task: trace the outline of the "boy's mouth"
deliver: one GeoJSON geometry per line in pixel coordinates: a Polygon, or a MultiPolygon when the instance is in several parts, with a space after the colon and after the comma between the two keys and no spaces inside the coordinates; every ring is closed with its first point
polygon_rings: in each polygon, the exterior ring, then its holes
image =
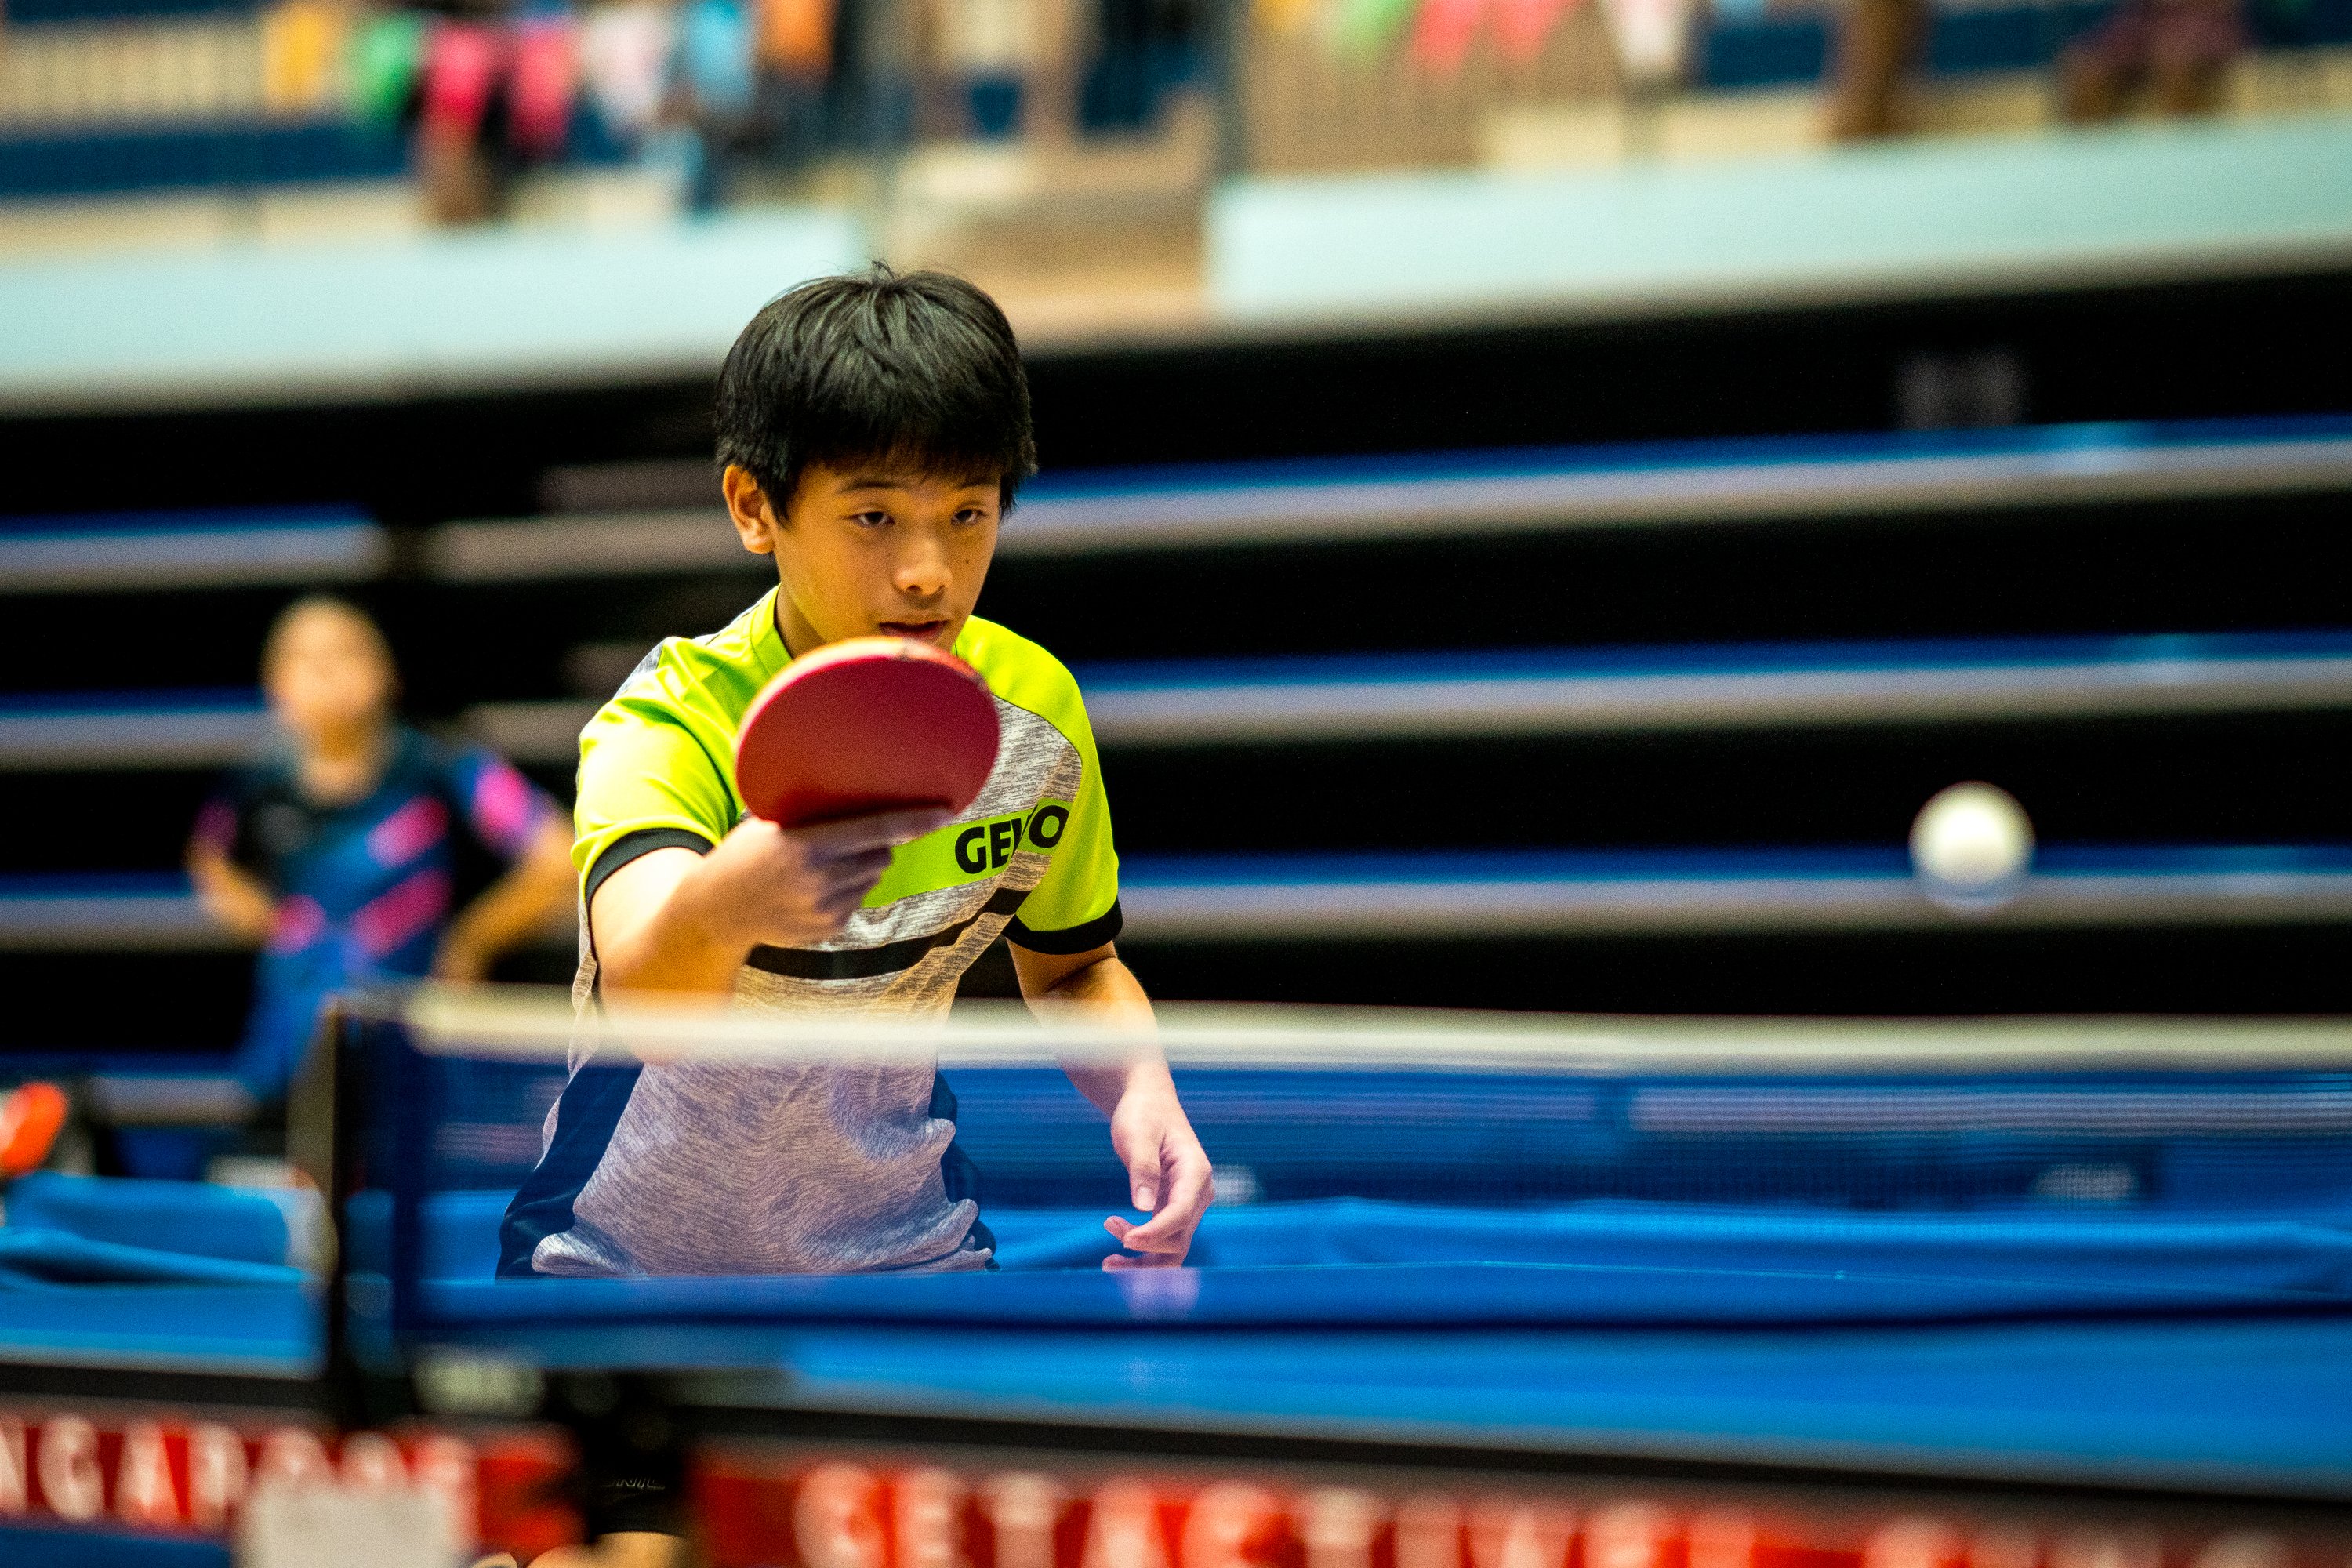
{"type": "Polygon", "coordinates": [[[943,617],[934,619],[880,622],[878,628],[881,635],[934,643],[939,641],[950,624],[943,617]]]}

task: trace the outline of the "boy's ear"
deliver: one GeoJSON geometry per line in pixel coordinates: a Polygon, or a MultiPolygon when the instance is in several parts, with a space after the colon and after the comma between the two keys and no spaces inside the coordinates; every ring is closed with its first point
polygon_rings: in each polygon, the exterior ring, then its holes
{"type": "Polygon", "coordinates": [[[730,515],[746,552],[772,555],[776,547],[776,534],[783,521],[770,502],[760,482],[742,466],[730,464],[722,472],[722,488],[730,515]]]}

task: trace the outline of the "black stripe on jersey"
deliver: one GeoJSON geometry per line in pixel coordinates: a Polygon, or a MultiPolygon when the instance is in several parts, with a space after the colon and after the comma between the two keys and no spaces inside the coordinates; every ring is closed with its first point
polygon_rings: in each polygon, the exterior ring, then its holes
{"type": "Polygon", "coordinates": [[[705,836],[687,830],[666,827],[643,829],[629,833],[609,844],[591,867],[583,881],[583,904],[592,904],[597,891],[610,876],[638,858],[662,848],[684,847],[704,856],[714,847],[705,836]]]}
{"type": "Polygon", "coordinates": [[[1010,943],[1035,952],[1055,955],[1069,955],[1087,952],[1113,941],[1123,928],[1123,913],[1116,899],[1110,908],[1101,915],[1075,927],[1052,931],[1034,931],[1017,918],[1010,922],[1004,935],[1010,943]]]}
{"type": "Polygon", "coordinates": [[[991,915],[1009,916],[1018,910],[1027,896],[1026,890],[1000,889],[972,916],[944,930],[923,936],[900,940],[872,948],[827,951],[755,946],[745,961],[749,966],[782,976],[812,981],[837,981],[864,979],[902,972],[916,965],[931,952],[951,945],[982,919],[991,915]]]}

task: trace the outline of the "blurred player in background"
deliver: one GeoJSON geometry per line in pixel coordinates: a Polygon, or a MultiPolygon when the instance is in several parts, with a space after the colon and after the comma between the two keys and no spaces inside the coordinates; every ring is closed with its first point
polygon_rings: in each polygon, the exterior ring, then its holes
{"type": "Polygon", "coordinates": [[[235,1063],[237,1075],[264,1102],[281,1097],[309,1043],[320,1006],[331,994],[359,984],[425,976],[464,982],[483,978],[499,956],[545,926],[572,899],[569,826],[562,812],[509,763],[481,750],[448,748],[398,722],[394,711],[399,683],[390,650],[376,625],[352,605],[329,597],[308,597],[288,607],[269,632],[262,658],[262,683],[283,741],[265,760],[233,776],[200,813],[187,855],[196,894],[215,919],[261,947],[253,1010],[235,1063]],[[469,863],[504,868],[483,893],[459,909],[457,897],[469,863]]]}

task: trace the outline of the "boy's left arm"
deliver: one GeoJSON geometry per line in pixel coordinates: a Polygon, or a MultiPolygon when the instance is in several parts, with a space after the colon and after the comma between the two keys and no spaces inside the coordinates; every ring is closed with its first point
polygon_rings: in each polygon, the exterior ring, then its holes
{"type": "Polygon", "coordinates": [[[1181,1108],[1164,1058],[1151,1039],[1152,1012],[1148,996],[1108,942],[1075,954],[1050,954],[1010,945],[1024,995],[1039,1013],[1066,1006],[1085,1009],[1116,1028],[1132,1028],[1138,1037],[1135,1049],[1123,1063],[1065,1063],[1073,1084],[1108,1116],[1114,1149],[1128,1170],[1133,1205],[1151,1216],[1140,1226],[1117,1215],[1106,1219],[1105,1227],[1133,1256],[1107,1258],[1104,1267],[1110,1270],[1181,1265],[1214,1190],[1210,1163],[1181,1108]]]}

